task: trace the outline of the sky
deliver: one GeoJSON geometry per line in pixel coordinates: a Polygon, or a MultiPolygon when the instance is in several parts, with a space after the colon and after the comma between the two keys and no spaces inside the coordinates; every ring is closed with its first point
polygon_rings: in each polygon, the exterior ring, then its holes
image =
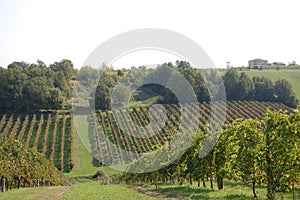
{"type": "MultiPolygon", "coordinates": [[[[182,34],[193,40],[205,50],[217,67],[225,67],[228,60],[232,66],[247,66],[249,59],[260,58],[273,62],[278,61],[287,63],[293,61],[300,63],[300,30],[299,25],[300,21],[299,2],[290,0],[282,1],[253,0],[249,1],[231,0],[213,0],[209,1],[189,0],[184,1],[168,0],[154,0],[148,1],[134,0],[118,1],[114,0],[106,1],[93,1],[87,0],[83,1],[43,0],[0,0],[0,66],[4,67],[15,61],[24,61],[30,63],[35,63],[38,59],[44,61],[47,65],[63,59],[70,59],[77,69],[81,66],[92,51],[104,42],[114,36],[127,31],[143,28],[159,28],[171,30],[182,34]]],[[[122,57],[113,64],[118,68],[175,61],[174,55],[147,51],[122,57]]]]}

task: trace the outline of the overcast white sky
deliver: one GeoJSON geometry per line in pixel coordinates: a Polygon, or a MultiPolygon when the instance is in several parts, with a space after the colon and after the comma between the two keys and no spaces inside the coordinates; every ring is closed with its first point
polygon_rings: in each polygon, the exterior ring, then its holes
{"type": "MultiPolygon", "coordinates": [[[[64,58],[72,60],[76,67],[80,67],[90,53],[104,41],[120,33],[140,28],[162,28],[172,30],[185,35],[199,44],[208,54],[212,59],[217,67],[225,67],[226,61],[230,61],[233,66],[247,65],[248,60],[255,58],[263,58],[272,62],[277,61],[288,62],[294,60],[300,63],[300,30],[299,26],[300,20],[300,7],[298,1],[264,1],[260,0],[242,1],[225,0],[197,1],[154,0],[148,1],[135,0],[117,1],[112,0],[106,1],[65,1],[53,0],[49,1],[31,0],[24,1],[12,0],[0,0],[0,66],[5,67],[13,61],[25,61],[31,63],[39,59],[49,64],[64,58]]],[[[160,56],[141,54],[115,63],[121,67],[145,64],[161,63],[175,58],[164,55],[160,56]]]]}

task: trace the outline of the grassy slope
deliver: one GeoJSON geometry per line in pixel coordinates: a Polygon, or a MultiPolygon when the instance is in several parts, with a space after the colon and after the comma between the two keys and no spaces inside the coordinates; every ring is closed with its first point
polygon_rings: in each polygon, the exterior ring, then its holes
{"type": "Polygon", "coordinates": [[[115,200],[120,199],[128,200],[135,199],[144,199],[146,200],[155,199],[133,191],[132,189],[126,188],[120,185],[102,185],[98,182],[83,182],[81,183],[77,183],[71,187],[68,191],[63,194],[59,199],[63,200],[90,199],[88,200],[99,199],[115,200]]]}
{"type": "MultiPolygon", "coordinates": [[[[251,187],[248,187],[230,182],[225,182],[225,189],[221,191],[213,190],[209,189],[209,184],[207,181],[207,188],[197,188],[194,186],[184,185],[184,186],[164,184],[160,186],[159,193],[166,197],[179,197],[195,199],[254,199],[252,192],[251,187]]],[[[102,185],[98,182],[79,182],[70,187],[68,191],[63,194],[59,199],[83,199],[85,198],[92,199],[151,199],[150,198],[120,185],[110,185],[108,186],[102,185]]],[[[74,148],[73,155],[75,166],[71,173],[66,174],[67,177],[74,177],[94,174],[100,168],[108,174],[118,173],[117,171],[108,167],[103,167],[97,168],[92,165],[92,159],[90,154],[83,144],[84,143],[80,142],[80,149],[76,144],[76,140],[78,136],[74,130],[74,148]],[[81,167],[78,167],[77,162],[77,155],[76,151],[80,151],[81,167]]],[[[259,199],[264,199],[266,192],[266,188],[257,188],[258,195],[259,199]]],[[[155,187],[153,186],[146,188],[151,191],[155,191],[155,187]]],[[[284,194],[285,198],[291,199],[291,194],[284,194]]],[[[255,76],[259,75],[256,70],[252,72],[255,76]]],[[[85,117],[83,115],[81,120],[85,121],[85,117]]]]}
{"type": "Polygon", "coordinates": [[[4,193],[0,193],[0,200],[28,200],[37,199],[41,200],[44,199],[75,200],[80,200],[85,199],[94,200],[92,199],[99,200],[97,199],[106,200],[132,200],[136,199],[149,200],[156,198],[149,197],[143,194],[138,193],[133,190],[120,185],[103,185],[99,182],[95,182],[91,181],[92,182],[79,182],[71,186],[67,187],[51,187],[29,188],[15,189],[4,193]]]}
{"type": "Polygon", "coordinates": [[[281,79],[285,79],[292,84],[293,89],[298,99],[300,100],[300,70],[261,70],[263,71],[255,70],[251,70],[249,71],[242,71],[244,72],[250,77],[252,78],[254,76],[264,76],[269,78],[274,81],[281,79]]]}
{"type": "Polygon", "coordinates": [[[91,155],[83,144],[80,139],[80,146],[79,148],[76,142],[79,136],[77,134],[75,127],[72,128],[74,128],[73,135],[73,159],[75,164],[73,169],[70,173],[66,173],[64,174],[68,177],[73,177],[80,176],[93,175],[99,169],[105,171],[108,175],[118,173],[118,171],[108,167],[94,167],[92,163],[92,159],[91,155]]]}
{"type": "Polygon", "coordinates": [[[59,186],[55,187],[50,187],[30,188],[25,188],[10,190],[4,193],[0,192],[0,200],[23,200],[42,199],[46,199],[45,197],[49,197],[48,199],[54,199],[62,193],[66,191],[69,188],[67,187],[62,187],[59,186]]]}
{"type": "MultiPolygon", "coordinates": [[[[264,76],[269,78],[273,81],[275,81],[281,79],[285,79],[292,84],[293,89],[299,101],[300,101],[300,70],[283,69],[279,70],[261,70],[263,71],[257,70],[246,70],[241,72],[244,72],[251,78],[255,76],[264,76]]],[[[162,96],[156,96],[150,92],[144,91],[145,92],[135,93],[140,97],[134,102],[130,102],[130,106],[150,105],[156,102],[162,96]]],[[[220,75],[224,75],[226,71],[227,70],[220,70],[220,75]]],[[[240,72],[242,71],[237,71],[240,72]]]]}
{"type": "MultiPolygon", "coordinates": [[[[200,188],[195,185],[196,183],[192,186],[188,184],[180,186],[177,184],[169,185],[171,184],[165,184],[159,185],[158,192],[164,196],[173,198],[178,197],[185,199],[233,199],[238,200],[236,199],[245,200],[254,200],[251,186],[246,186],[239,183],[239,184],[232,181],[224,181],[224,189],[219,191],[216,189],[217,184],[214,180],[214,189],[210,189],[210,183],[206,181],[206,188],[202,187],[202,182],[200,188]]],[[[266,199],[266,188],[260,186],[256,186],[256,192],[259,199],[266,199]]],[[[284,199],[292,199],[292,192],[283,194],[284,199]]],[[[300,191],[298,188],[296,191],[296,199],[300,199],[300,191]]],[[[147,190],[156,191],[155,186],[150,186],[147,190]]],[[[281,199],[281,193],[276,193],[276,199],[281,199]]]]}
{"type": "MultiPolygon", "coordinates": [[[[88,182],[78,182],[71,186],[65,187],[51,187],[29,188],[25,188],[10,190],[8,192],[2,193],[0,191],[0,200],[12,200],[19,199],[23,200],[40,199],[70,199],[74,200],[89,199],[122,199],[126,200],[131,199],[144,199],[146,200],[155,199],[136,192],[133,190],[120,185],[101,185],[100,182],[94,181],[88,182]]],[[[68,177],[72,177],[90,175],[94,174],[98,169],[105,171],[108,175],[113,174],[120,173],[115,170],[108,167],[94,167],[92,164],[92,158],[90,154],[85,147],[81,141],[79,148],[76,142],[78,136],[76,132],[77,131],[73,131],[73,136],[74,140],[73,145],[73,156],[75,165],[71,173],[64,173],[68,177]],[[81,166],[78,166],[78,159],[80,159],[81,166]],[[76,156],[80,155],[79,158],[76,156]],[[80,151],[78,155],[78,151],[80,151]]]]}
{"type": "MultiPolygon", "coordinates": [[[[140,199],[144,200],[157,199],[137,192],[132,189],[119,185],[102,185],[100,182],[94,181],[88,182],[80,182],[68,187],[51,187],[31,188],[17,189],[9,191],[5,193],[0,193],[0,199],[14,200],[17,199],[27,200],[32,199],[58,199],[63,200],[100,199],[119,200],[140,199]]],[[[154,186],[145,187],[150,191],[160,193],[159,197],[179,199],[217,199],[254,200],[251,187],[236,183],[232,181],[225,181],[223,190],[219,191],[215,188],[210,190],[209,182],[205,182],[208,187],[204,188],[201,182],[201,187],[197,189],[196,185],[191,186],[187,184],[180,186],[176,184],[171,185],[167,184],[159,184],[157,192],[154,186]]],[[[266,199],[266,188],[257,185],[256,190],[259,199],[266,199]]],[[[292,199],[292,194],[290,193],[283,194],[284,199],[292,199]]],[[[300,199],[300,190],[296,189],[296,199],[300,199]]],[[[281,193],[276,193],[276,199],[281,199],[281,193]]],[[[216,187],[216,182],[214,182],[214,187],[216,187]]]]}
{"type": "MultiPolygon", "coordinates": [[[[5,193],[0,193],[0,199],[20,199],[24,200],[31,199],[75,199],[122,199],[126,200],[131,199],[154,199],[139,193],[133,190],[120,185],[103,185],[96,181],[92,181],[88,182],[78,182],[71,186],[67,187],[52,187],[30,188],[17,189],[9,191],[5,193]]],[[[183,185],[184,186],[163,184],[159,186],[158,192],[165,197],[179,197],[184,199],[188,198],[193,199],[253,199],[251,187],[247,187],[240,184],[225,181],[225,186],[223,191],[217,191],[216,189],[212,190],[209,187],[209,183],[207,182],[207,188],[200,187],[200,189],[195,186],[183,185]]],[[[89,153],[80,141],[80,148],[76,144],[77,135],[74,130],[74,149],[73,153],[75,166],[72,172],[65,174],[69,177],[88,175],[94,174],[98,168],[92,166],[92,159],[89,153]],[[77,159],[81,159],[81,166],[76,165],[78,161],[77,159]],[[80,154],[80,158],[76,157],[80,154]],[[79,154],[75,151],[80,151],[79,154]]],[[[259,199],[264,199],[266,192],[265,188],[259,187],[258,186],[257,191],[259,199]]],[[[107,167],[101,167],[102,170],[109,174],[117,173],[117,171],[107,167]]],[[[155,192],[155,186],[151,186],[146,189],[155,192]]],[[[284,194],[285,199],[291,199],[291,194],[284,194]]],[[[298,189],[296,197],[300,199],[300,192],[298,189]]],[[[216,183],[214,183],[214,184],[216,188],[216,183]]]]}
{"type": "Polygon", "coordinates": [[[144,105],[143,106],[151,105],[155,103],[162,98],[160,95],[153,91],[148,89],[149,90],[141,91],[137,91],[134,93],[135,99],[134,101],[130,101],[129,106],[131,107],[140,106],[144,105]]]}

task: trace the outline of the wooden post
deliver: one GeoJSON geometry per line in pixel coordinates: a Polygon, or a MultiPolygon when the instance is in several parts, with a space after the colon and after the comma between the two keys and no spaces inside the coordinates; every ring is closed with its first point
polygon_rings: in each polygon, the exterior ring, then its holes
{"type": "Polygon", "coordinates": [[[5,192],[5,179],[2,175],[1,182],[1,188],[2,192],[5,192]]]}
{"type": "Polygon", "coordinates": [[[109,183],[109,176],[107,175],[105,175],[105,185],[108,185],[109,183]]]}
{"type": "Polygon", "coordinates": [[[17,182],[18,180],[17,186],[18,190],[21,186],[21,176],[18,176],[17,182]]]}

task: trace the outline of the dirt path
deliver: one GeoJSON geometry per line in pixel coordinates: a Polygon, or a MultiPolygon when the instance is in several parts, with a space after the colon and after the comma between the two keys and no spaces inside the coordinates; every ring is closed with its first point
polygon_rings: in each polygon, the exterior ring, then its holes
{"type": "Polygon", "coordinates": [[[51,199],[58,199],[59,195],[60,196],[70,188],[63,188],[59,190],[54,193],[51,199]]]}
{"type": "Polygon", "coordinates": [[[132,189],[139,193],[141,193],[148,196],[161,199],[174,200],[181,200],[181,198],[177,197],[167,197],[157,192],[151,191],[144,188],[139,187],[135,186],[127,186],[127,187],[132,189]]]}
{"type": "Polygon", "coordinates": [[[52,189],[54,190],[50,192],[52,193],[48,193],[48,191],[46,195],[40,195],[35,197],[34,199],[41,200],[57,200],[59,197],[60,196],[70,188],[68,187],[62,187],[58,188],[52,189]]]}

